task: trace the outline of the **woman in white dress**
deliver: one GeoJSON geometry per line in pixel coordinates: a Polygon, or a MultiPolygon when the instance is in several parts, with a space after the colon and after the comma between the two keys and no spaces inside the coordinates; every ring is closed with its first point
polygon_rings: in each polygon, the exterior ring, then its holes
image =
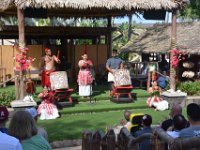
{"type": "Polygon", "coordinates": [[[78,77],[78,81],[77,79],[79,86],[79,95],[83,97],[86,97],[91,95],[92,93],[92,83],[94,79],[93,74],[92,76],[91,70],[93,66],[92,61],[90,60],[88,60],[88,56],[89,55],[85,54],[83,55],[82,56],[82,60],[79,61],[78,65],[80,69],[79,72],[78,77]]]}

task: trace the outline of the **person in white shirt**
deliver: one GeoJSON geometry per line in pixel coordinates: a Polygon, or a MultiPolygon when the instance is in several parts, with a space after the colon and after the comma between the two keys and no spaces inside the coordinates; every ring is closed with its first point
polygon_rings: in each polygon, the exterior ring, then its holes
{"type": "Polygon", "coordinates": [[[3,134],[0,130],[0,149],[3,150],[23,150],[22,147],[22,146],[19,141],[19,140],[14,137],[8,135],[4,133],[3,134]]]}
{"type": "Polygon", "coordinates": [[[180,137],[179,133],[182,129],[186,128],[187,124],[187,121],[183,115],[179,114],[174,116],[172,121],[173,123],[172,131],[167,131],[167,134],[174,138],[176,138],[180,137]]]}

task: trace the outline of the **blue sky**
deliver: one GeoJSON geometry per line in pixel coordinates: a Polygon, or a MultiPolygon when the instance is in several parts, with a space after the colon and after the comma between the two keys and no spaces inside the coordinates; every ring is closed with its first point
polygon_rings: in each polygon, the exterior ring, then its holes
{"type": "MultiPolygon", "coordinates": [[[[164,21],[154,20],[148,20],[144,19],[142,15],[141,14],[139,19],[136,15],[133,15],[132,21],[137,23],[140,24],[150,24],[161,23],[164,21]]],[[[116,18],[114,19],[114,23],[118,23],[117,24],[119,23],[128,22],[128,17],[126,16],[122,18],[116,18]]],[[[169,24],[171,21],[171,12],[169,15],[169,24]]],[[[167,13],[166,16],[167,18],[167,13]]],[[[166,17],[165,20],[166,22],[166,17]]]]}

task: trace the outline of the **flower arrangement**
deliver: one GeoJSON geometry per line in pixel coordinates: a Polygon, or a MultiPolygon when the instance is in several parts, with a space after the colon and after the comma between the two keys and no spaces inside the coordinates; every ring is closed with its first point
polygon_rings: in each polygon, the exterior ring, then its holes
{"type": "Polygon", "coordinates": [[[20,66],[16,66],[15,69],[19,71],[26,71],[29,67],[32,62],[33,61],[36,59],[33,59],[30,57],[25,56],[27,55],[28,48],[19,48],[19,49],[21,53],[20,54],[16,54],[15,58],[14,56],[15,61],[20,63],[20,66]]]}
{"type": "Polygon", "coordinates": [[[181,51],[176,49],[175,47],[172,51],[171,63],[173,68],[175,69],[178,65],[178,64],[181,60],[185,60],[185,57],[186,53],[182,52],[181,51]]]}

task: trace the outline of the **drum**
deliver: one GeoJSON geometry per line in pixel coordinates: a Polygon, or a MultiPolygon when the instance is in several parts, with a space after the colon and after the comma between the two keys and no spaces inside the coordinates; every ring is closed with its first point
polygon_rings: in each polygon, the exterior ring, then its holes
{"type": "Polygon", "coordinates": [[[55,71],[57,72],[53,72],[50,74],[50,78],[51,88],[52,90],[63,89],[68,89],[69,87],[68,83],[68,79],[66,71],[55,71]]]}
{"type": "Polygon", "coordinates": [[[130,74],[129,70],[125,69],[116,69],[116,71],[115,69],[113,73],[114,79],[114,85],[117,86],[123,86],[132,85],[131,81],[130,74]]]}

